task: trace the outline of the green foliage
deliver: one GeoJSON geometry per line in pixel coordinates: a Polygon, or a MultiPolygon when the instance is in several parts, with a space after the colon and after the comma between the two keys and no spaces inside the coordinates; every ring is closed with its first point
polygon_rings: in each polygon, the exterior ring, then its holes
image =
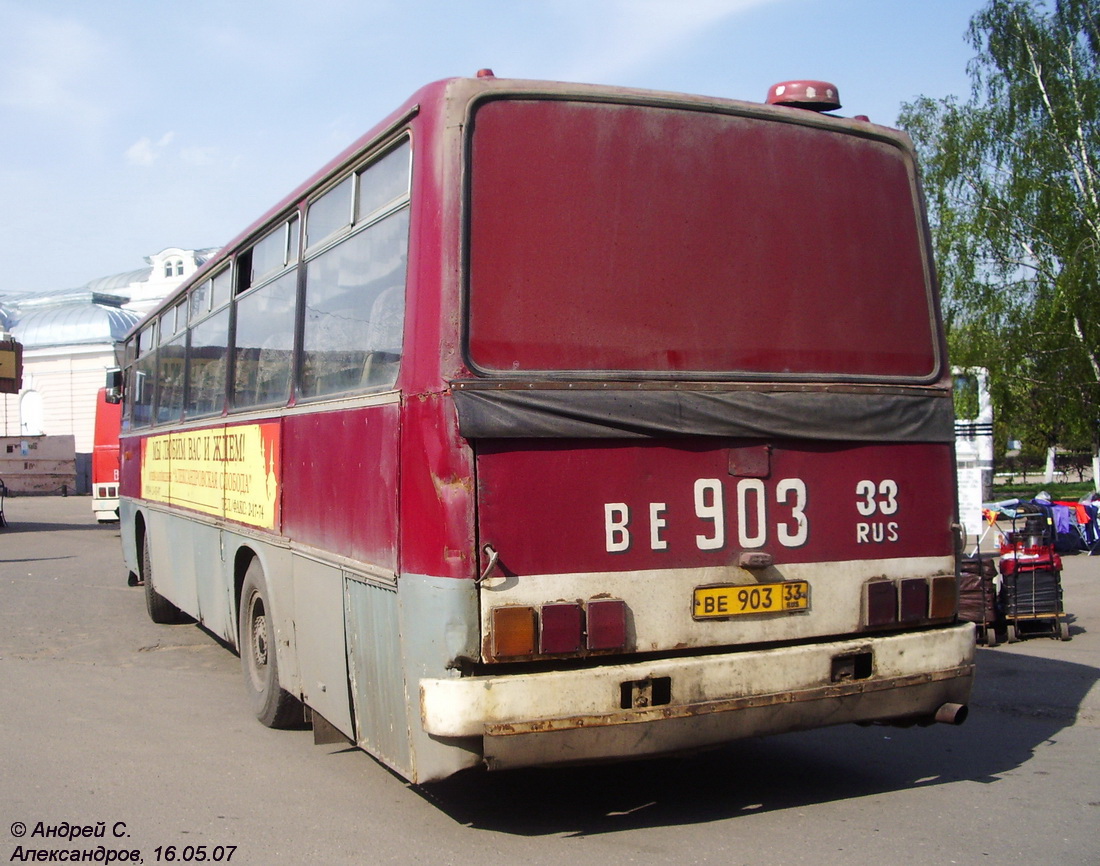
{"type": "Polygon", "coordinates": [[[970,420],[977,418],[980,410],[979,389],[979,384],[976,377],[965,373],[954,376],[954,398],[955,418],[960,419],[970,420]]]}
{"type": "Polygon", "coordinates": [[[1100,416],[1100,70],[1100,0],[1055,0],[1051,3],[1022,0],[992,0],[972,19],[967,37],[977,54],[968,68],[973,89],[969,100],[920,98],[904,107],[899,123],[913,136],[922,163],[953,365],[989,367],[1001,448],[1010,430],[1031,451],[1054,445],[1086,450],[1097,447],[1097,420],[1100,416]]]}
{"type": "Polygon", "coordinates": [[[1074,502],[1079,501],[1089,493],[1093,491],[1093,485],[1088,482],[1054,483],[1048,484],[1038,481],[1027,483],[1016,481],[994,487],[991,494],[995,502],[1014,498],[1029,500],[1034,498],[1041,492],[1048,493],[1053,500],[1074,502]]]}

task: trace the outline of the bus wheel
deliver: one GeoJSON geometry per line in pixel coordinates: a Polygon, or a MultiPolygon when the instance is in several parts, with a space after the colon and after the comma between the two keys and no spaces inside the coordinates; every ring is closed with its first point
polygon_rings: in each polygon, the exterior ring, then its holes
{"type": "Polygon", "coordinates": [[[302,704],[280,686],[274,638],[274,625],[269,616],[270,609],[262,567],[257,559],[253,559],[246,572],[241,593],[239,615],[239,647],[244,679],[257,719],[267,727],[282,728],[294,726],[303,722],[302,704]]]}
{"type": "Polygon", "coordinates": [[[142,563],[141,567],[147,611],[152,621],[159,624],[178,624],[189,620],[178,607],[163,597],[155,590],[150,550],[150,545],[146,537],[142,542],[142,563]]]}

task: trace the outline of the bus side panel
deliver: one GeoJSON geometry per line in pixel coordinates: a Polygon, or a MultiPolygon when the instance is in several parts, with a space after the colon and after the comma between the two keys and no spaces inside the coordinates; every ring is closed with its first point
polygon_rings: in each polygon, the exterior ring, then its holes
{"type": "Polygon", "coordinates": [[[197,525],[192,522],[189,515],[173,514],[165,510],[149,508],[143,510],[146,523],[146,543],[149,547],[155,591],[188,615],[199,618],[199,605],[196,570],[196,540],[194,531],[197,525]]]}
{"type": "Polygon", "coordinates": [[[348,649],[345,634],[344,599],[344,573],[339,566],[296,555],[292,559],[294,610],[293,629],[295,638],[294,643],[302,690],[301,695],[303,701],[351,739],[356,738],[348,688],[348,649]]]}
{"type": "Polygon", "coordinates": [[[475,581],[432,577],[405,573],[399,581],[398,592],[401,650],[405,688],[406,726],[410,736],[411,762],[409,768],[402,771],[410,780],[420,783],[446,778],[464,768],[480,764],[482,755],[481,730],[470,736],[439,736],[427,733],[422,717],[423,697],[422,684],[426,681],[460,681],[462,663],[477,657],[479,650],[478,605],[475,581]]]}
{"type": "Polygon", "coordinates": [[[120,440],[120,496],[135,499],[141,497],[141,438],[137,436],[128,436],[120,440]]]}
{"type": "Polygon", "coordinates": [[[223,530],[204,522],[186,521],[188,542],[192,548],[193,578],[196,582],[195,590],[197,598],[198,612],[197,617],[205,627],[236,646],[237,641],[236,624],[237,614],[231,563],[228,569],[222,558],[223,530]]]}
{"type": "Polygon", "coordinates": [[[401,479],[402,572],[443,577],[468,578],[475,575],[473,518],[475,505],[472,453],[466,441],[459,436],[453,401],[446,395],[433,394],[409,397],[404,407],[401,479]]]}
{"type": "Polygon", "coordinates": [[[302,544],[373,565],[395,574],[397,569],[397,478],[399,407],[395,403],[358,409],[288,417],[284,419],[282,512],[283,534],[302,544]]]}
{"type": "Polygon", "coordinates": [[[130,581],[136,580],[140,570],[137,555],[136,526],[135,516],[138,510],[133,500],[122,498],[119,505],[119,511],[120,515],[119,528],[123,559],[126,570],[130,573],[130,581]]]}
{"type": "Polygon", "coordinates": [[[133,529],[135,521],[134,516],[139,510],[145,523],[156,592],[225,640],[236,645],[236,615],[231,568],[229,574],[222,559],[222,530],[207,522],[194,520],[190,516],[153,508],[135,508],[131,502],[122,500],[122,523],[123,545],[128,568],[136,574],[138,570],[137,542],[133,529]]]}
{"type": "Polygon", "coordinates": [[[406,774],[411,764],[404,684],[401,669],[401,647],[398,616],[398,595],[393,589],[372,585],[347,577],[344,583],[348,662],[348,669],[357,725],[357,744],[385,763],[406,774]]]}

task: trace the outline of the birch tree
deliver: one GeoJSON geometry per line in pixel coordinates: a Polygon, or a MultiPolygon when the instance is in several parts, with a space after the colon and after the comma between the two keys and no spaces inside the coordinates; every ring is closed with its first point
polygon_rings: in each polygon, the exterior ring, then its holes
{"type": "Polygon", "coordinates": [[[969,100],[920,98],[904,107],[899,123],[911,133],[920,153],[937,255],[953,364],[990,367],[1000,430],[1016,430],[1034,450],[1057,445],[1092,449],[1095,480],[1100,481],[1100,134],[1100,0],[992,0],[972,18],[966,38],[977,52],[968,69],[973,89],[969,100]]]}

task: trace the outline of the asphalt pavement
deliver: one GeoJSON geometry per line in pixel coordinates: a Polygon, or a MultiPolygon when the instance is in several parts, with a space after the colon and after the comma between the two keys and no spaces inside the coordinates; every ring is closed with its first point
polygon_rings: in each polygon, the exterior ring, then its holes
{"type": "Polygon", "coordinates": [[[0,862],[72,861],[73,855],[101,862],[540,864],[713,863],[731,864],[1032,863],[1100,864],[1100,556],[1067,556],[1062,579],[1073,640],[1039,637],[978,651],[978,677],[966,725],[906,729],[846,726],[741,742],[702,755],[593,767],[466,775],[429,787],[411,786],[356,749],[313,745],[310,731],[268,731],[249,712],[237,657],[196,625],[156,626],[146,616],[141,588],[127,587],[116,527],[95,524],[89,498],[23,498],[5,502],[9,525],[0,531],[0,862]]]}

